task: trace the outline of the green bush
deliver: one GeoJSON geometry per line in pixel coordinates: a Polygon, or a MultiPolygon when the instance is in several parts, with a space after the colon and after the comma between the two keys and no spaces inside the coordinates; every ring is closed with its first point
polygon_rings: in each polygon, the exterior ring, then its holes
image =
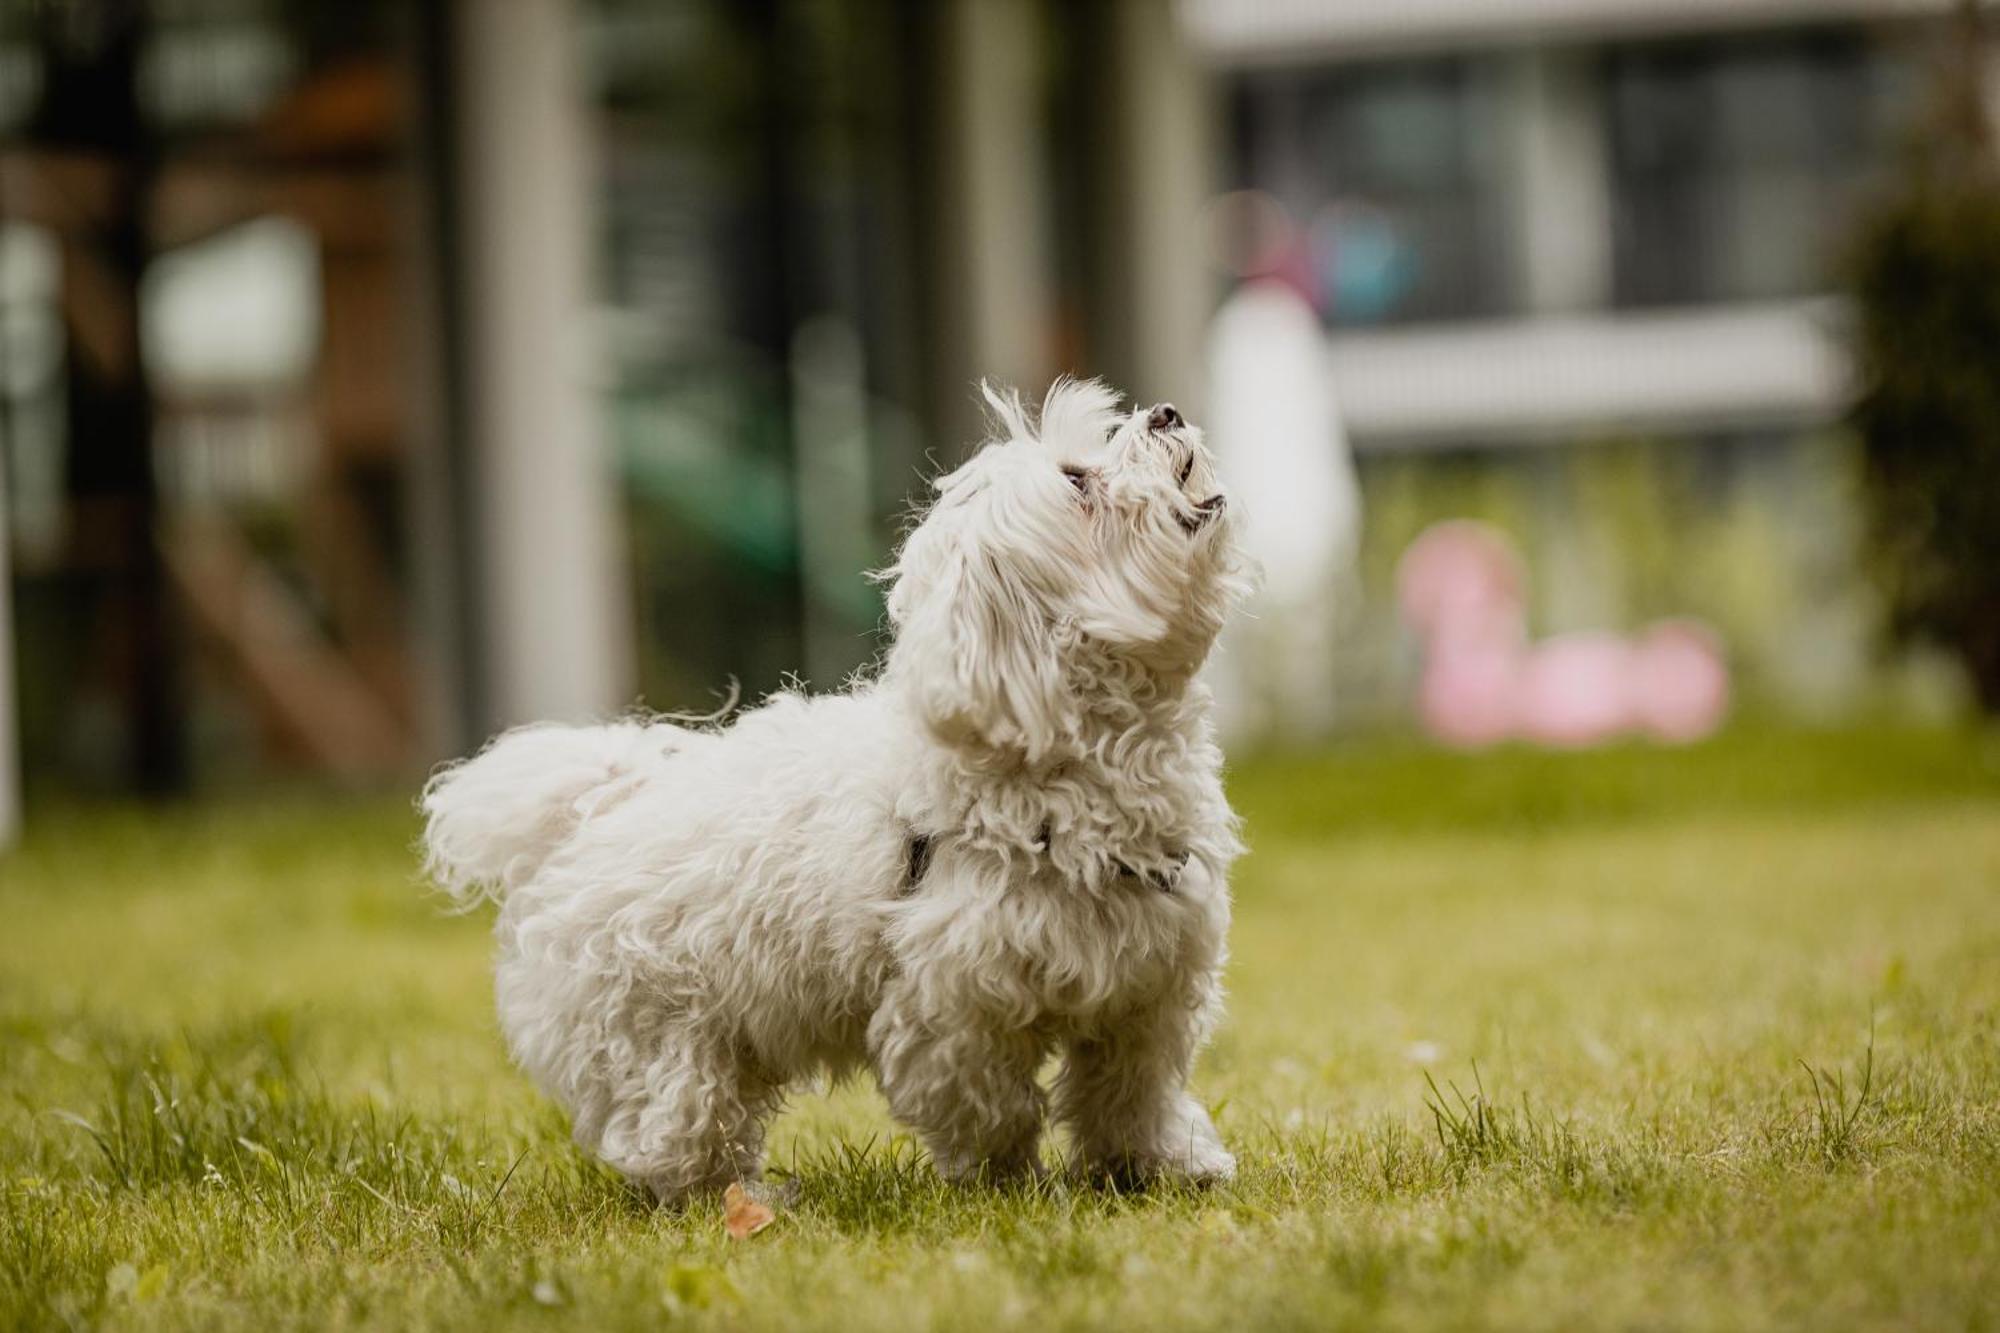
{"type": "Polygon", "coordinates": [[[1977,14],[1967,5],[1957,61],[1946,82],[1938,113],[1914,148],[1899,186],[1865,221],[1855,249],[1852,277],[1858,308],[1856,355],[1861,387],[1853,415],[1865,446],[1872,544],[1887,587],[1893,629],[1901,639],[1942,645],[1963,660],[1984,711],[2000,714],[2000,178],[1978,77],[1977,14]]]}

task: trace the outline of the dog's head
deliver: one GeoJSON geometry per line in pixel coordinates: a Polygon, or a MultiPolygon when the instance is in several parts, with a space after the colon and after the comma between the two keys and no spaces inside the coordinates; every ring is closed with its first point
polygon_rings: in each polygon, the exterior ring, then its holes
{"type": "Polygon", "coordinates": [[[1058,381],[1034,421],[1016,397],[987,390],[998,436],[962,466],[935,482],[936,497],[889,570],[888,614],[896,633],[886,675],[911,694],[930,727],[946,742],[1037,763],[1077,727],[1093,693],[1145,691],[1157,697],[1179,693],[1204,659],[1245,585],[1232,531],[1235,522],[1201,433],[1167,403],[1121,413],[1116,393],[1093,381],[1058,381]]]}

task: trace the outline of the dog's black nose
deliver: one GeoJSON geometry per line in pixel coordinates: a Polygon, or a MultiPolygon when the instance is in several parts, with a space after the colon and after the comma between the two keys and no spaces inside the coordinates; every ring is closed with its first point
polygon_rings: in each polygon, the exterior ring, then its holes
{"type": "Polygon", "coordinates": [[[1158,431],[1175,428],[1182,424],[1182,417],[1173,405],[1163,402],[1152,409],[1147,419],[1147,425],[1150,430],[1158,431]]]}

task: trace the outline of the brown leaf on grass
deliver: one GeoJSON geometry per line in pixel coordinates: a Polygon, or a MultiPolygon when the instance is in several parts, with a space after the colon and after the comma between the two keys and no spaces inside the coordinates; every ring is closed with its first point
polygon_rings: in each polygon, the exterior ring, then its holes
{"type": "Polygon", "coordinates": [[[736,1182],[727,1186],[724,1196],[725,1229],[729,1237],[736,1240],[747,1239],[775,1221],[776,1214],[769,1206],[752,1198],[742,1183],[736,1182]]]}

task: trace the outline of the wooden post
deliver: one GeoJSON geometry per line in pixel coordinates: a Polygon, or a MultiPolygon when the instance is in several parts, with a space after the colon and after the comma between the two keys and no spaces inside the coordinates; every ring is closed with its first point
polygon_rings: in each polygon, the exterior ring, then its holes
{"type": "Polygon", "coordinates": [[[137,0],[88,0],[77,5],[42,7],[38,44],[51,55],[43,97],[31,134],[38,143],[99,159],[105,166],[104,203],[94,228],[66,239],[63,290],[69,341],[68,429],[67,486],[71,508],[71,564],[85,575],[77,612],[85,645],[77,669],[103,673],[128,710],[127,781],[149,797],[176,794],[188,785],[181,653],[159,545],[160,496],[152,456],[153,404],[142,363],[137,289],[152,254],[148,222],[159,149],[140,107],[138,79],[151,8],[137,0]],[[83,34],[83,41],[60,40],[58,34],[83,34]]]}

